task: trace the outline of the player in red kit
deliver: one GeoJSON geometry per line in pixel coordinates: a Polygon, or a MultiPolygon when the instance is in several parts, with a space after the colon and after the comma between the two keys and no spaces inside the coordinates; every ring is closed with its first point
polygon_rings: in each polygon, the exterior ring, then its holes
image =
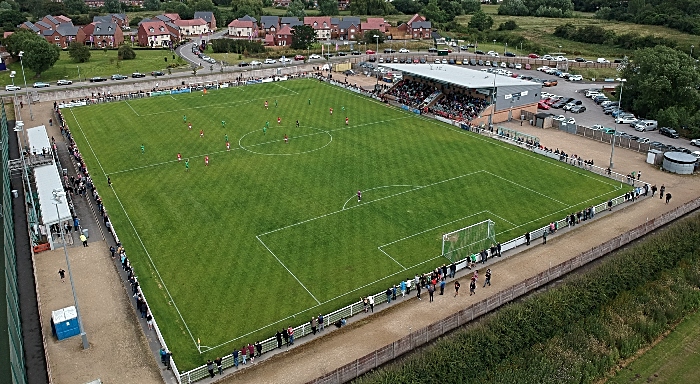
{"type": "Polygon", "coordinates": [[[268,109],[268,101],[266,100],[264,104],[266,109],[268,109]]]}
{"type": "Polygon", "coordinates": [[[358,203],[362,200],[361,199],[362,194],[360,190],[357,191],[358,203]]]}
{"type": "Polygon", "coordinates": [[[347,116],[345,119],[345,125],[349,125],[349,119],[347,116]]]}
{"type": "Polygon", "coordinates": [[[177,155],[178,162],[180,162],[182,160],[181,155],[179,152],[177,155]]]}
{"type": "Polygon", "coordinates": [[[189,130],[192,130],[192,124],[190,123],[188,123],[188,126],[189,130]]]}
{"type": "Polygon", "coordinates": [[[200,138],[203,138],[204,135],[203,130],[200,130],[200,138]]]}
{"type": "Polygon", "coordinates": [[[230,151],[230,144],[227,140],[226,145],[227,152],[228,151],[230,151]]]}
{"type": "Polygon", "coordinates": [[[205,156],[205,166],[208,166],[209,162],[209,156],[205,156]]]}
{"type": "Polygon", "coordinates": [[[330,115],[334,114],[333,113],[333,108],[330,108],[330,115]]]}
{"type": "Polygon", "coordinates": [[[288,137],[285,133],[284,138],[285,144],[288,143],[288,137]]]}
{"type": "Polygon", "coordinates": [[[277,122],[278,120],[278,125],[282,124],[281,123],[281,117],[278,117],[277,122]]]}

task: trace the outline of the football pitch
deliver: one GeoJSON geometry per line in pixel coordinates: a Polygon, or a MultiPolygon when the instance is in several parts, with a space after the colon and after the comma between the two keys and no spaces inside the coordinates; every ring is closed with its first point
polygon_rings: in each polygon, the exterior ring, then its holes
{"type": "Polygon", "coordinates": [[[623,185],[564,163],[397,109],[342,89],[312,80],[296,80],[208,91],[119,102],[63,110],[64,115],[135,270],[156,319],[181,371],[273,335],[278,329],[294,326],[358,300],[361,296],[386,290],[390,285],[448,262],[441,254],[442,234],[488,219],[494,221],[497,241],[506,241],[585,207],[621,195],[623,185]],[[356,191],[363,191],[360,203],[356,191]],[[203,353],[196,348],[199,339],[203,353]]]}

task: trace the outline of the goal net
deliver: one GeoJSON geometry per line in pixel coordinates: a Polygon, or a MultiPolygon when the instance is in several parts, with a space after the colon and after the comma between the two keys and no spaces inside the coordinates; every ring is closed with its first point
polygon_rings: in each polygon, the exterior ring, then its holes
{"type": "Polygon", "coordinates": [[[495,237],[494,222],[490,220],[486,220],[469,226],[443,235],[442,246],[442,255],[453,262],[463,259],[484,249],[490,248],[496,242],[495,237]]]}

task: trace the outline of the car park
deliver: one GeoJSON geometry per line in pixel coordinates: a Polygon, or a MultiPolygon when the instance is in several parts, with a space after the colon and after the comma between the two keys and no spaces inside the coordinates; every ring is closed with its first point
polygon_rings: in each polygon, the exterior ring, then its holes
{"type": "Polygon", "coordinates": [[[269,59],[265,59],[264,64],[275,64],[277,61],[274,59],[267,58],[269,59]]]}
{"type": "Polygon", "coordinates": [[[527,56],[530,58],[534,59],[538,59],[540,56],[534,53],[531,53],[527,56]]]}
{"type": "Polygon", "coordinates": [[[145,74],[139,72],[135,72],[131,74],[131,77],[134,78],[142,78],[146,76],[145,74]]]}
{"type": "Polygon", "coordinates": [[[240,67],[244,67],[249,66],[249,63],[245,62],[246,61],[242,61],[237,65],[240,67]]]}
{"type": "Polygon", "coordinates": [[[62,79],[57,81],[57,85],[71,85],[72,83],[72,81],[70,80],[66,80],[62,79]]]}
{"type": "Polygon", "coordinates": [[[255,60],[250,62],[250,65],[254,67],[257,66],[261,66],[262,64],[263,63],[259,61],[255,61],[255,60]]]}
{"type": "Polygon", "coordinates": [[[665,136],[672,138],[678,138],[679,136],[679,134],[673,129],[667,127],[663,127],[659,129],[659,133],[665,136]]]}
{"type": "Polygon", "coordinates": [[[690,141],[690,144],[696,146],[700,146],[700,139],[694,139],[690,141]]]}
{"type": "Polygon", "coordinates": [[[50,84],[43,82],[36,82],[33,84],[33,88],[42,88],[49,87],[50,85],[50,84]]]}
{"type": "Polygon", "coordinates": [[[127,76],[126,76],[119,74],[115,74],[111,76],[111,80],[122,80],[127,79],[127,76]]]}
{"type": "Polygon", "coordinates": [[[516,55],[514,53],[510,52],[505,52],[505,56],[508,57],[516,57],[516,55]]]}
{"type": "Polygon", "coordinates": [[[96,76],[98,77],[93,77],[89,79],[89,82],[102,82],[107,81],[107,78],[96,76]]]}
{"type": "Polygon", "coordinates": [[[5,88],[6,91],[17,91],[21,89],[21,87],[14,85],[6,85],[5,88]]]}
{"type": "Polygon", "coordinates": [[[619,115],[615,120],[616,123],[619,124],[628,124],[631,122],[636,120],[636,118],[632,115],[626,114],[628,115],[619,115]]]}

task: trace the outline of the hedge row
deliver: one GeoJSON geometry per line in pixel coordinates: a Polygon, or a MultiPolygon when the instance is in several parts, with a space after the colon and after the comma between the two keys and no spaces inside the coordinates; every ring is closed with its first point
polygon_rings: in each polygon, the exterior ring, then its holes
{"type": "Polygon", "coordinates": [[[356,383],[523,382],[588,382],[603,374],[621,358],[628,357],[657,336],[673,322],[700,306],[700,270],[696,265],[700,258],[700,216],[696,215],[671,225],[665,230],[622,252],[593,270],[574,278],[561,286],[518,303],[509,305],[479,324],[440,340],[432,347],[399,363],[360,378],[356,383]]]}

